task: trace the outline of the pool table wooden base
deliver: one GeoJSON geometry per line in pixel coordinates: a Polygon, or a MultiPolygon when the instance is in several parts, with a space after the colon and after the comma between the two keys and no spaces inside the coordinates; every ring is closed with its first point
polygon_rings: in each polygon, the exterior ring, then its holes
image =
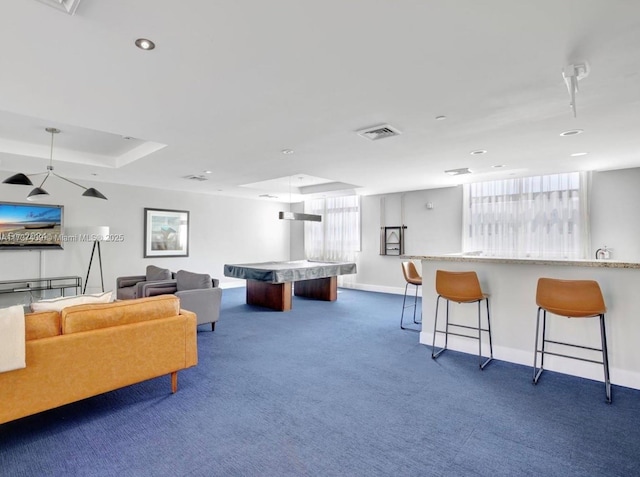
{"type": "MultiPolygon", "coordinates": [[[[246,296],[246,304],[266,307],[278,311],[287,311],[291,310],[292,302],[292,282],[278,283],[273,283],[250,279],[247,279],[246,296]]],[[[331,277],[297,281],[295,282],[294,291],[295,296],[297,296],[326,301],[335,301],[337,298],[337,277],[331,277]]]]}

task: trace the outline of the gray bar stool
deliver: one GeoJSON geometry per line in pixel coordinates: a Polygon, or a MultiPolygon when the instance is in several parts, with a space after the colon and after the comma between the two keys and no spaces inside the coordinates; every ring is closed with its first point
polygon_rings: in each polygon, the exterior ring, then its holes
{"type": "Polygon", "coordinates": [[[406,261],[402,263],[402,269],[405,280],[406,281],[400,327],[404,330],[421,331],[418,329],[403,326],[403,318],[405,309],[413,307],[413,320],[414,324],[422,324],[422,311],[420,321],[416,321],[416,315],[418,291],[419,288],[422,284],[422,278],[417,271],[413,262],[406,261]],[[415,285],[415,296],[412,304],[406,304],[408,285],[415,285]]]}
{"type": "Polygon", "coordinates": [[[493,359],[488,295],[483,294],[476,272],[471,271],[455,272],[436,270],[436,290],[438,294],[436,305],[432,350],[432,358],[436,359],[447,347],[449,334],[478,340],[479,346],[478,356],[479,360],[479,366],[481,370],[493,359]],[[478,303],[478,327],[452,323],[449,322],[449,301],[460,303],[478,303]],[[438,313],[440,298],[444,298],[446,302],[446,326],[444,331],[437,330],[438,313]],[[490,356],[484,360],[482,353],[482,332],[486,332],[488,337],[490,356]],[[481,301],[486,301],[487,329],[481,327],[481,301]],[[454,327],[473,330],[477,332],[477,336],[456,333],[449,331],[449,327],[454,327]],[[436,352],[435,342],[437,333],[445,334],[445,346],[436,352]]]}
{"type": "Polygon", "coordinates": [[[548,278],[540,278],[537,285],[536,302],[538,307],[533,372],[533,385],[537,383],[544,369],[544,354],[564,357],[603,365],[606,400],[608,404],[612,402],[605,324],[605,316],[606,308],[599,284],[592,280],[564,280],[548,278]],[[599,317],[600,321],[601,343],[601,348],[596,348],[546,339],[546,322],[547,312],[557,315],[572,318],[582,318],[599,317]],[[545,346],[546,342],[564,346],[594,351],[602,353],[602,361],[591,360],[576,356],[546,351],[545,346]],[[539,331],[541,310],[542,312],[542,348],[538,348],[540,332],[539,331]],[[541,355],[540,369],[537,368],[538,353],[541,355]]]}

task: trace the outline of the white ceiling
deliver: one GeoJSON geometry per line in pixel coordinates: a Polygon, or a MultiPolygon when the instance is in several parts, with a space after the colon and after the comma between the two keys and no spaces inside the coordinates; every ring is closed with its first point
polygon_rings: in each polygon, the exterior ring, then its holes
{"type": "MultiPolygon", "coordinates": [[[[4,174],[43,172],[48,161],[51,137],[43,129],[52,125],[63,131],[55,137],[54,162],[57,172],[70,178],[202,192],[267,200],[288,201],[292,183],[294,193],[336,188],[337,182],[364,195],[414,190],[520,175],[576,170],[602,170],[640,166],[640,0],[292,0],[178,1],[156,0],[23,0],[3,3],[0,18],[0,168],[4,174]],[[569,106],[569,94],[561,73],[565,65],[589,63],[591,73],[579,82],[576,119],[569,106]],[[399,136],[373,141],[358,136],[357,130],[386,123],[402,132],[399,136]],[[142,36],[154,40],[157,46],[153,51],[138,50],[133,42],[142,36]],[[474,174],[452,177],[443,171],[469,167],[474,174]],[[560,137],[561,131],[583,128],[581,135],[560,137]],[[73,4],[73,16],[54,4],[73,4]],[[202,181],[184,179],[191,175],[207,177],[202,181]],[[480,148],[489,151],[483,155],[469,155],[480,148]]],[[[109,196],[108,184],[100,190],[109,196]]]]}

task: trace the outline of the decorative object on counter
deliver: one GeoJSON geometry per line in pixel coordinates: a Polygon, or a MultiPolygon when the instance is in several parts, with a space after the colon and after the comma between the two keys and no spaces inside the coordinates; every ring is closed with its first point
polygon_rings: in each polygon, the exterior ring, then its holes
{"type": "Polygon", "coordinates": [[[597,260],[606,260],[610,259],[611,253],[610,255],[611,249],[608,249],[606,245],[604,247],[597,250],[595,255],[597,260]]]}
{"type": "Polygon", "coordinates": [[[416,321],[416,315],[418,292],[419,287],[422,286],[422,278],[418,272],[413,262],[406,261],[402,263],[402,270],[404,278],[406,282],[403,303],[400,326],[402,330],[421,331],[420,329],[404,327],[403,324],[403,318],[405,309],[409,307],[413,307],[413,320],[414,324],[422,324],[422,310],[421,313],[420,321],[416,321]],[[408,287],[410,284],[415,286],[415,295],[413,304],[406,305],[407,291],[408,287]]]}
{"type": "MultiPolygon", "coordinates": [[[[107,200],[107,197],[94,188],[88,188],[55,173],[52,163],[53,159],[53,151],[54,135],[60,133],[60,130],[52,127],[44,129],[51,134],[51,143],[50,160],[46,172],[31,174],[32,176],[46,174],[42,182],[29,193],[27,200],[32,201],[40,200],[49,195],[47,191],[43,189],[43,185],[51,175],[59,178],[85,190],[82,196],[102,199],[107,200]]],[[[4,180],[2,183],[18,185],[26,185],[33,186],[33,183],[25,173],[18,173],[4,180]]]]}
{"type": "Polygon", "coordinates": [[[144,208],[144,235],[145,239],[144,248],[144,258],[155,257],[188,257],[189,231],[189,211],[164,209],[144,208]]]}
{"type": "Polygon", "coordinates": [[[478,340],[479,347],[478,354],[480,371],[485,368],[493,358],[488,295],[483,294],[476,272],[472,271],[457,272],[436,270],[436,290],[438,294],[436,305],[432,349],[432,358],[436,359],[447,347],[449,334],[478,340]],[[474,327],[460,324],[450,323],[449,318],[449,301],[460,303],[478,303],[478,326],[474,327]],[[446,302],[446,326],[444,331],[437,330],[438,308],[440,298],[444,298],[446,302]],[[485,359],[482,354],[482,332],[486,332],[488,336],[490,355],[485,359]],[[449,327],[477,330],[478,336],[450,332],[449,327]],[[487,329],[482,328],[481,321],[481,301],[486,301],[487,329]],[[436,352],[436,333],[441,333],[445,335],[444,346],[436,352]]]}
{"type": "Polygon", "coordinates": [[[538,306],[533,371],[533,384],[537,384],[544,369],[544,358],[545,354],[564,357],[603,365],[606,397],[607,404],[612,402],[607,343],[606,339],[605,318],[606,307],[599,284],[592,280],[564,280],[548,278],[540,278],[537,285],[536,302],[538,306]],[[546,322],[547,312],[563,317],[574,318],[587,318],[598,317],[600,321],[601,348],[596,348],[551,340],[547,338],[547,331],[546,322]],[[602,353],[602,362],[577,356],[545,351],[545,343],[551,343],[564,346],[602,353]],[[542,310],[542,346],[540,350],[538,346],[540,336],[540,314],[542,310]],[[537,368],[537,360],[539,352],[541,356],[540,368],[537,368]]]}
{"type": "Polygon", "coordinates": [[[95,251],[97,248],[99,261],[101,284],[101,289],[104,293],[104,284],[100,242],[106,240],[109,235],[109,226],[96,226],[87,228],[87,236],[93,239],[93,245],[85,281],[83,291],[83,295],[86,291],[95,251]]]}

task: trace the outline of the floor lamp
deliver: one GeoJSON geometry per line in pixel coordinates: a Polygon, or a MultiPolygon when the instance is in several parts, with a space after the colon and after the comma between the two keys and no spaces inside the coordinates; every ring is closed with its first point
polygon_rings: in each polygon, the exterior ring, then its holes
{"type": "Polygon", "coordinates": [[[106,239],[109,234],[109,226],[97,226],[95,227],[90,227],[87,232],[88,237],[93,240],[93,245],[91,255],[83,290],[82,294],[85,294],[87,286],[94,255],[97,248],[100,271],[101,285],[102,292],[104,292],[104,284],[101,254],[100,242],[106,239]]]}

